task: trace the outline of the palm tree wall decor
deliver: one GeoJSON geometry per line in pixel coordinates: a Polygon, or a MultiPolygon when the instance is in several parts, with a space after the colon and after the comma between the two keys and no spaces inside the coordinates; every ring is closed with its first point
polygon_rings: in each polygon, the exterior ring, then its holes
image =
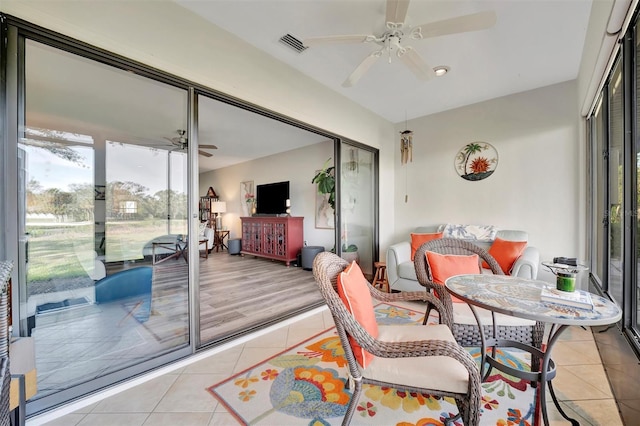
{"type": "Polygon", "coordinates": [[[484,179],[490,176],[496,169],[498,162],[498,155],[496,150],[491,144],[484,142],[473,142],[464,146],[457,154],[455,160],[455,166],[458,173],[463,179],[471,181],[476,181],[484,179]]]}

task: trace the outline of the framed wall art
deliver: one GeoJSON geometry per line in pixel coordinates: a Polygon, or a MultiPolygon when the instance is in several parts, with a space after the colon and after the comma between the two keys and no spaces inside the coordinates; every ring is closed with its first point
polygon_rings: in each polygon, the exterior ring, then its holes
{"type": "Polygon", "coordinates": [[[240,198],[241,210],[244,217],[248,217],[252,215],[253,209],[255,206],[255,201],[256,201],[254,189],[254,181],[245,181],[240,183],[240,198]]]}

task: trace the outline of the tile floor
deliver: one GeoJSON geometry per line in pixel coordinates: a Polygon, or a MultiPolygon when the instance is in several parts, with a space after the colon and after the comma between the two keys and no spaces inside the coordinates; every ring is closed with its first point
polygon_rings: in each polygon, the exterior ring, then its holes
{"type": "MultiPolygon", "coordinates": [[[[199,354],[156,372],[152,378],[141,378],[101,395],[97,395],[28,420],[27,426],[43,425],[54,426],[90,425],[95,426],[179,425],[197,426],[238,424],[204,388],[213,384],[317,333],[334,325],[327,308],[320,308],[269,329],[199,354]]],[[[584,425],[622,425],[616,404],[601,362],[599,353],[590,330],[572,327],[565,331],[555,348],[554,358],[558,372],[553,385],[565,411],[584,425]]],[[[551,425],[568,424],[555,409],[553,402],[549,401],[551,425]]]]}

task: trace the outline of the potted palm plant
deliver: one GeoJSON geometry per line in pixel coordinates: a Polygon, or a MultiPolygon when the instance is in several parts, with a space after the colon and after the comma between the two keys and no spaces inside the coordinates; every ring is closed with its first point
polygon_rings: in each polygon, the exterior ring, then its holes
{"type": "Polygon", "coordinates": [[[341,257],[350,263],[355,260],[357,263],[359,260],[358,251],[358,247],[354,244],[342,244],[342,248],[341,257]]]}
{"type": "Polygon", "coordinates": [[[318,171],[311,182],[317,184],[317,189],[320,194],[324,195],[329,193],[328,199],[328,203],[331,208],[335,211],[335,177],[334,173],[335,167],[333,166],[329,166],[331,159],[330,157],[324,164],[322,169],[318,171]]]}

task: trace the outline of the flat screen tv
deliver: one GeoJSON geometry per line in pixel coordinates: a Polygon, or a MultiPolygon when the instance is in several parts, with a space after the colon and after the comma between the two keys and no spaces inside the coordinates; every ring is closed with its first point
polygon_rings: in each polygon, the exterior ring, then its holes
{"type": "Polygon", "coordinates": [[[286,200],[289,199],[289,181],[281,182],[258,185],[256,187],[256,214],[269,215],[276,215],[286,213],[286,200]]]}

